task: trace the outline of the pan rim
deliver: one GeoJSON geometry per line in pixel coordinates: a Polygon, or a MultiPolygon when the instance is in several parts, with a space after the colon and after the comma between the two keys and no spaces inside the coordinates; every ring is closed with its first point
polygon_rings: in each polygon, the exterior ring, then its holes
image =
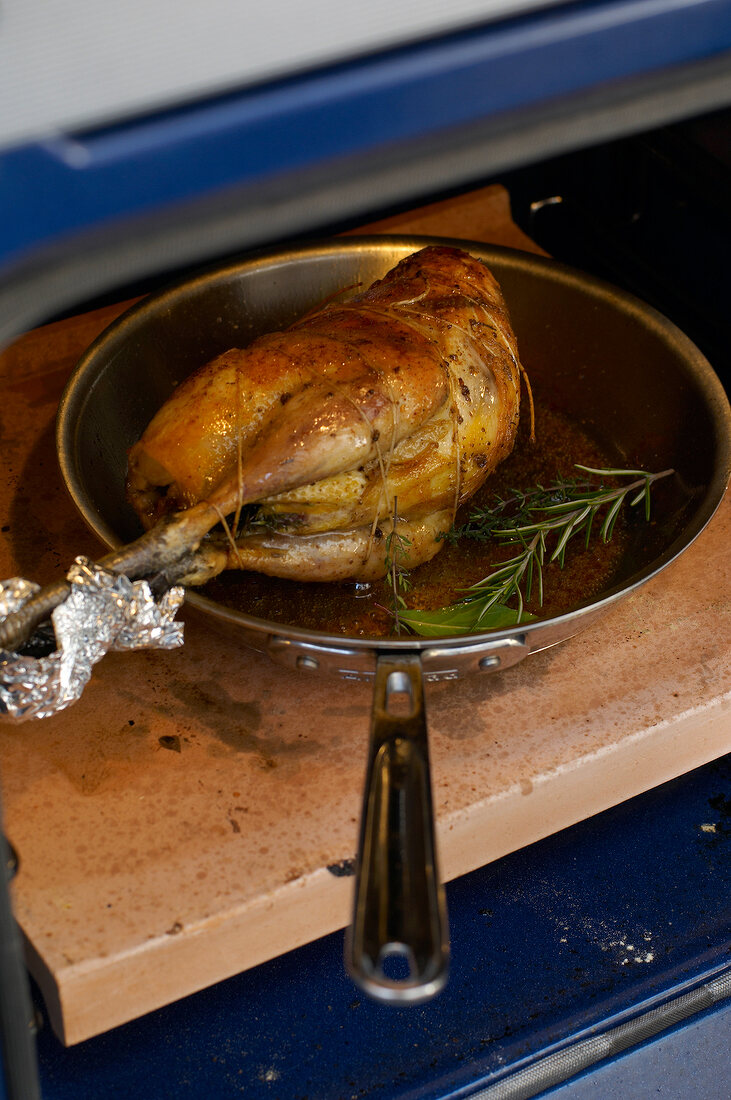
{"type": "Polygon", "coordinates": [[[706,357],[678,327],[658,310],[605,280],[545,256],[500,245],[447,237],[415,235],[356,235],[260,249],[233,260],[207,266],[132,304],[96,337],[79,360],[66,385],[59,406],[56,424],[56,450],[64,484],[83,520],[101,542],[115,549],[122,541],[88,500],[72,457],[76,454],[77,424],[122,336],[196,285],[221,283],[243,270],[268,269],[295,259],[320,258],[350,252],[403,250],[404,255],[430,245],[462,248],[486,262],[517,270],[529,269],[550,272],[551,277],[605,300],[610,297],[664,339],[671,338],[692,366],[715,430],[716,466],[688,525],[656,559],[635,574],[564,613],[499,630],[440,638],[380,638],[330,633],[257,618],[187,590],[185,598],[190,607],[222,623],[269,637],[285,635],[295,643],[339,653],[363,653],[485,650],[521,636],[531,651],[542,647],[541,636],[556,635],[557,642],[579,631],[585,618],[593,618],[658,575],[693,543],[711,520],[723,498],[731,477],[731,408],[723,386],[706,357]]]}

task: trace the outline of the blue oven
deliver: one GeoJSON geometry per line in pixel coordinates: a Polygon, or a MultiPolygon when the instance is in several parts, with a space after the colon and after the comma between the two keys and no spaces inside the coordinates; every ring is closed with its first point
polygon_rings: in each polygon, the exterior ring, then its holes
{"type": "MultiPolygon", "coordinates": [[[[575,3],[375,3],[368,12],[353,4],[208,4],[134,3],[114,10],[78,0],[52,5],[5,0],[0,21],[0,341],[77,310],[146,290],[200,264],[281,242],[326,236],[420,204],[500,181],[510,192],[514,219],[545,251],[625,286],[675,319],[712,360],[728,389],[727,316],[731,129],[731,0],[581,0],[575,3]],[[672,264],[688,278],[666,278],[672,264]]],[[[47,1024],[42,1000],[27,976],[6,890],[0,890],[2,1100],[239,1097],[266,1100],[404,1100],[663,1097],[720,1100],[730,1096],[731,972],[731,769],[724,756],[448,883],[453,968],[446,990],[428,1004],[401,1009],[373,1003],[359,993],[344,972],[342,933],[334,933],[82,1043],[65,1048],[47,1024]]],[[[8,848],[7,883],[16,868],[8,848]]]]}

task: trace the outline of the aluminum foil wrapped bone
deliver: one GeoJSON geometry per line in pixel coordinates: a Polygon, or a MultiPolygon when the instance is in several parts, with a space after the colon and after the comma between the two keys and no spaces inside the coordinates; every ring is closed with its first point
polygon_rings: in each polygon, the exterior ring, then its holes
{"type": "MultiPolygon", "coordinates": [[[[77,557],[67,576],[72,588],[69,597],[54,610],[51,616],[56,645],[54,651],[40,657],[0,651],[0,713],[17,721],[51,716],[78,700],[90,678],[95,665],[108,651],[124,651],[145,648],[172,649],[183,645],[183,625],[173,621],[184,599],[184,588],[175,585],[157,600],[146,580],[131,582],[126,576],[114,573],[82,557],[77,557]]],[[[20,577],[0,583],[0,620],[18,609],[40,587],[20,577]]]]}

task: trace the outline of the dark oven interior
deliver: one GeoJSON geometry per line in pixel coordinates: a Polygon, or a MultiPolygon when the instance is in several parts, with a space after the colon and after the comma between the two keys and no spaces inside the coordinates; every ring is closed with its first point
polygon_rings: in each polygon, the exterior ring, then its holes
{"type": "Polygon", "coordinates": [[[552,255],[624,287],[674,320],[705,353],[728,388],[731,383],[731,357],[727,334],[728,242],[731,235],[731,211],[727,200],[731,189],[731,112],[725,110],[545,161],[507,177],[514,217],[527,233],[552,255]]]}
{"type": "MultiPolygon", "coordinates": [[[[514,221],[530,238],[557,259],[605,279],[639,297],[673,320],[704,352],[728,389],[731,382],[731,356],[727,336],[726,302],[728,285],[727,244],[731,234],[731,109],[721,110],[564,154],[496,174],[473,178],[462,193],[499,182],[508,190],[514,221]]],[[[380,206],[376,201],[358,218],[319,221],[316,227],[301,234],[267,237],[267,246],[345,232],[412,207],[460,194],[460,190],[435,191],[396,205],[380,206]]],[[[85,298],[47,321],[155,290],[197,269],[195,265],[154,273],[131,283],[120,283],[102,295],[85,298]]],[[[224,250],[218,259],[230,257],[224,250]]]]}

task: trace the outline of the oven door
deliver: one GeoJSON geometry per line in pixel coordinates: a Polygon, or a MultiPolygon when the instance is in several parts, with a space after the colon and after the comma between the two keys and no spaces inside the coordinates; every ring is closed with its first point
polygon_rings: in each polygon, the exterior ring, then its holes
{"type": "MultiPolygon", "coordinates": [[[[402,231],[416,204],[464,192],[463,221],[475,218],[469,197],[498,181],[513,198],[513,212],[531,245],[609,275],[671,314],[651,287],[643,291],[625,256],[606,261],[561,253],[565,230],[544,229],[559,205],[584,208],[585,194],[569,203],[565,181],[595,170],[573,159],[559,187],[553,155],[589,146],[602,158],[604,187],[622,192],[634,170],[623,135],[688,118],[703,119],[729,102],[727,5],[715,2],[663,10],[602,3],[590,6],[550,6],[515,19],[450,28],[448,37],[411,36],[386,51],[291,73],[267,74],[246,87],[230,86],[200,98],[78,122],[60,137],[49,128],[6,137],[0,152],[0,341],[5,345],[32,326],[100,308],[148,290],[191,266],[294,237],[358,229],[376,219],[402,231]],[[643,44],[633,55],[628,39],[643,44]]],[[[37,1058],[45,1096],[96,1095],[105,1080],[122,1090],[185,1096],[230,1088],[243,1079],[254,1094],[342,1096],[350,1092],[407,1095],[407,1078],[422,1096],[469,1095],[513,1078],[515,1095],[534,1095],[601,1059],[726,1002],[728,916],[720,885],[728,775],[721,758],[728,718],[717,689],[728,657],[721,646],[690,632],[700,645],[666,650],[682,689],[696,696],[685,737],[667,714],[657,724],[678,732],[678,743],[705,743],[706,758],[678,758],[687,774],[545,840],[519,831],[510,842],[517,850],[450,884],[452,934],[461,945],[449,992],[416,1019],[361,1001],[341,973],[338,932],[71,1049],[64,1049],[46,1026],[34,1051],[4,1023],[3,1065],[8,1096],[34,1095],[33,1066],[37,1058]],[[696,688],[710,691],[699,711],[696,688]],[[580,1045],[598,1032],[605,1044],[580,1045]]],[[[43,816],[31,797],[6,798],[6,826],[12,839],[29,815],[43,816]]],[[[29,1018],[22,981],[3,986],[4,1021],[29,1018]]],[[[713,358],[714,334],[692,309],[692,336],[713,358]]],[[[702,270],[688,233],[678,240],[678,265],[702,270]]],[[[628,624],[630,645],[647,643],[645,624],[628,624]]],[[[18,963],[17,937],[3,932],[2,947],[18,963]]],[[[347,859],[323,869],[333,880],[349,872],[347,859]]],[[[432,233],[445,211],[430,205],[416,220],[434,218],[432,233]]],[[[587,242],[586,222],[577,216],[574,241],[587,242]]],[[[704,611],[701,602],[689,616],[695,630],[704,611]]],[[[615,221],[603,235],[618,247],[615,221]]],[[[720,1052],[716,1073],[723,1080],[725,1053],[720,1052]]],[[[524,776],[522,799],[534,793],[524,776]]]]}

